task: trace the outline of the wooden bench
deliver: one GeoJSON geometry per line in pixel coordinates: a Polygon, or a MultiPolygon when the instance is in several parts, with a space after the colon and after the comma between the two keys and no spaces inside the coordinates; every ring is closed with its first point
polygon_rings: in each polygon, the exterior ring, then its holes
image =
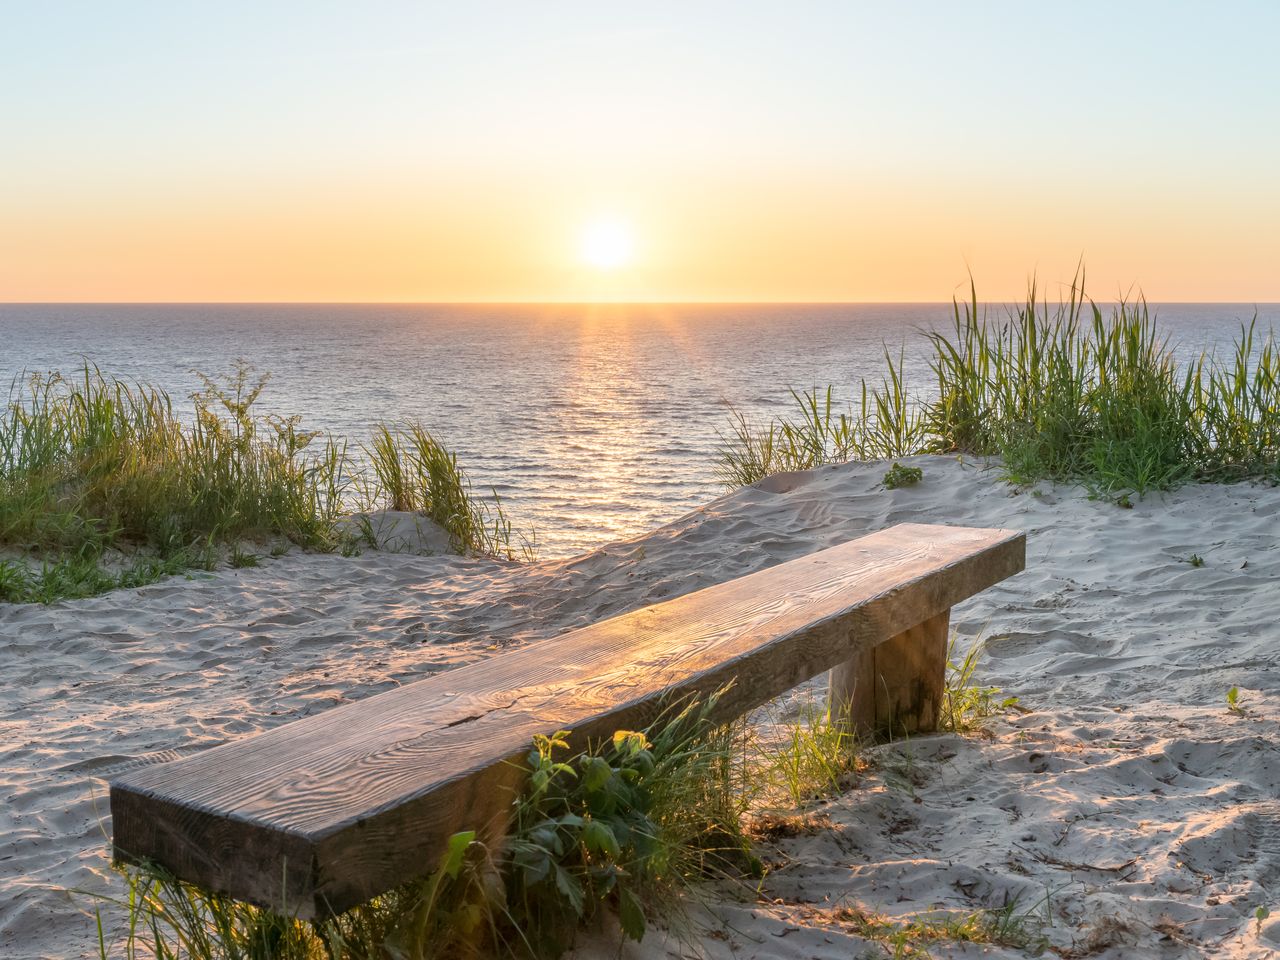
{"type": "Polygon", "coordinates": [[[935,728],[941,703],[949,607],[1024,568],[1025,537],[1015,531],[907,524],[882,531],[722,584],[617,617],[169,763],[134,769],[110,783],[115,855],[122,860],[150,860],[203,887],[308,919],[343,910],[432,869],[452,833],[471,828],[494,840],[505,828],[533,734],[566,729],[575,748],[651,722],[669,695],[708,694],[733,681],[718,709],[729,720],[829,669],[833,699],[863,728],[915,731],[935,728]]]}

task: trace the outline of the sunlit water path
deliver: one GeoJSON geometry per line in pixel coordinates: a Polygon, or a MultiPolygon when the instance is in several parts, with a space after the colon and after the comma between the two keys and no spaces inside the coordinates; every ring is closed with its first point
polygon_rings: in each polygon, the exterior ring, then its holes
{"type": "MultiPolygon", "coordinates": [[[[225,372],[239,356],[274,374],[260,405],[263,412],[303,415],[304,424],[363,441],[373,421],[419,418],[457,452],[478,488],[496,487],[517,524],[534,524],[542,556],[566,555],[667,521],[721,492],[715,477],[716,432],[727,424],[727,403],[759,416],[786,410],[789,388],[833,384],[848,398],[860,377],[879,378],[883,346],[905,352],[911,389],[928,393],[927,344],[912,331],[950,325],[950,304],[892,305],[507,306],[369,305],[0,305],[0,375],[6,382],[26,371],[71,370],[87,358],[109,373],[156,383],[181,398],[199,386],[191,371],[225,372]]],[[[1251,304],[1160,305],[1161,326],[1186,354],[1225,344],[1255,312],[1251,304]]],[[[1280,327],[1280,305],[1260,305],[1259,325],[1280,327]]]]}

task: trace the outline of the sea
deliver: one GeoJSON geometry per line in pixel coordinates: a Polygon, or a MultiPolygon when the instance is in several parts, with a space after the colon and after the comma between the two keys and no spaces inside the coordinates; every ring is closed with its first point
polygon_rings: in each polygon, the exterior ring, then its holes
{"type": "MultiPolygon", "coordinates": [[[[112,375],[162,386],[178,401],[201,387],[196,373],[227,374],[241,358],[271,377],[255,408],[264,413],[301,416],[303,426],[335,433],[359,445],[378,421],[418,420],[455,452],[478,492],[496,491],[517,528],[534,532],[540,557],[568,556],[663,524],[725,492],[717,476],[717,451],[734,409],[759,420],[791,412],[791,391],[832,386],[840,403],[854,396],[861,378],[876,382],[883,375],[885,351],[904,360],[909,391],[926,398],[932,386],[926,332],[952,325],[951,303],[863,304],[354,305],[350,304],[0,304],[0,380],[7,384],[34,373],[74,371],[87,361],[112,375]]],[[[1182,357],[1229,349],[1233,339],[1256,315],[1259,329],[1280,328],[1280,304],[1181,303],[1153,305],[1158,324],[1182,357]]],[[[1004,316],[1006,306],[984,305],[991,318],[1004,316]]]]}

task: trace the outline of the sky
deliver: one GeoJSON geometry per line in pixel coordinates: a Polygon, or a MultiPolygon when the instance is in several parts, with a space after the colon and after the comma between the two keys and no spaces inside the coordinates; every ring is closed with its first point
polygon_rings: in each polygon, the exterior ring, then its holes
{"type": "Polygon", "coordinates": [[[1280,301],[1280,3],[1253,3],[655,2],[432,3],[420,2],[0,2],[0,301],[940,301],[965,290],[971,273],[984,299],[1016,298],[1033,272],[1047,289],[1068,281],[1082,257],[1096,299],[1141,289],[1152,301],[1280,301]]]}

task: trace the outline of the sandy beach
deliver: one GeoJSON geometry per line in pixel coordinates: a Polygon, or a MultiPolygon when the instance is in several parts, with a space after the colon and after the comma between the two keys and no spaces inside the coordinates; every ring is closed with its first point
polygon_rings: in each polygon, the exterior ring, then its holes
{"type": "MultiPolygon", "coordinates": [[[[760,850],[771,869],[755,902],[711,892],[702,918],[721,932],[701,939],[701,954],[713,958],[838,958],[886,955],[840,919],[842,907],[896,917],[1018,904],[1033,911],[1052,952],[1064,957],[1274,957],[1280,947],[1280,489],[1249,484],[1189,486],[1121,508],[1068,487],[1016,491],[979,463],[915,456],[925,478],[916,488],[883,490],[884,464],[853,464],[778,476],[727,495],[658,530],[569,559],[530,564],[374,551],[355,557],[293,553],[251,569],[192,575],[86,600],[0,608],[0,957],[15,960],[96,956],[92,894],[121,890],[108,865],[105,777],[128,766],[171,759],[619,613],[738,576],[902,521],[1012,527],[1029,534],[1027,570],[954,609],[951,622],[962,640],[989,639],[979,679],[1019,698],[1021,709],[990,720],[988,736],[930,736],[874,748],[871,767],[856,789],[811,808],[803,829],[760,850]],[[1226,693],[1238,686],[1240,712],[1227,710],[1226,693]]],[[[620,954],[647,960],[695,955],[659,933],[620,954]]],[[[1023,956],[1017,949],[940,943],[928,945],[936,957],[1023,956]]],[[[576,957],[613,956],[618,945],[586,935],[576,957]]]]}

